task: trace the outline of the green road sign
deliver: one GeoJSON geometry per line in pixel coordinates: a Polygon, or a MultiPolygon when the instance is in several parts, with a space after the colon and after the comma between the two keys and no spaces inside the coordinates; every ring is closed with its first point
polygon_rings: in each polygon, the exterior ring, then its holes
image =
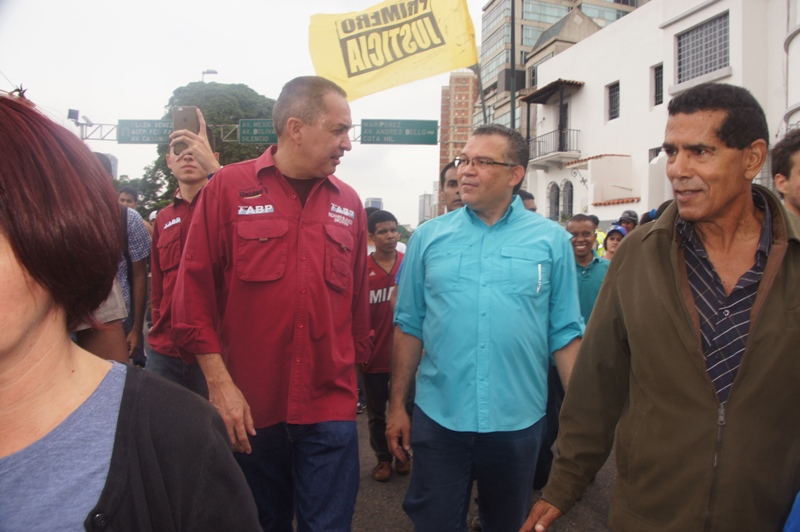
{"type": "Polygon", "coordinates": [[[434,120],[369,120],[363,119],[361,123],[361,135],[360,140],[362,144],[398,144],[431,145],[437,144],[438,121],[434,120]]]}
{"type": "Polygon", "coordinates": [[[172,120],[119,120],[117,127],[117,142],[120,144],[165,144],[169,143],[169,136],[173,129],[173,124],[172,120]]]}
{"type": "Polygon", "coordinates": [[[250,144],[273,144],[277,143],[277,135],[274,130],[273,120],[269,119],[243,119],[239,121],[239,142],[250,144]]]}

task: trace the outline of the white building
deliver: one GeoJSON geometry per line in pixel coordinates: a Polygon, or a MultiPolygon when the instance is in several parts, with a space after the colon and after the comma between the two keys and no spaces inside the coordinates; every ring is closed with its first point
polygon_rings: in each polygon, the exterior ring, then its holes
{"type": "MultiPolygon", "coordinates": [[[[773,144],[789,129],[800,126],[800,0],[653,0],[537,66],[537,89],[522,99],[524,105],[537,105],[536,137],[531,140],[531,158],[527,174],[527,189],[536,196],[540,214],[562,221],[573,213],[585,212],[597,215],[603,221],[615,220],[624,209],[645,212],[671,198],[663,155],[659,155],[667,118],[667,103],[672,96],[701,82],[712,81],[740,85],[751,91],[765,109],[773,144]]],[[[772,186],[771,174],[765,167],[759,182],[772,186]]]]}

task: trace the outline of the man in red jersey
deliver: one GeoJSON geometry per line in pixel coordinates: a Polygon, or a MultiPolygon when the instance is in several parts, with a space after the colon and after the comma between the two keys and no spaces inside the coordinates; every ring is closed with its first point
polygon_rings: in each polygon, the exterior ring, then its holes
{"type": "MultiPolygon", "coordinates": [[[[378,210],[368,217],[368,233],[375,245],[375,250],[367,261],[370,295],[371,326],[374,333],[374,345],[371,358],[362,368],[371,446],[376,455],[378,462],[372,473],[374,480],[381,482],[387,482],[392,474],[392,455],[389,450],[385,435],[386,425],[386,407],[389,396],[389,387],[393,333],[393,312],[392,295],[396,288],[396,277],[404,255],[396,250],[399,237],[397,220],[390,212],[378,210]]],[[[410,463],[401,464],[397,461],[396,466],[398,474],[405,475],[410,471],[410,463]]]]}
{"type": "Polygon", "coordinates": [[[369,351],[369,306],[366,270],[367,228],[361,200],[353,189],[332,175],[345,152],[350,150],[351,115],[344,90],[322,77],[298,77],[285,85],[272,110],[278,143],[256,159],[225,166],[204,188],[194,216],[182,258],[173,301],[173,339],[182,350],[195,356],[207,380],[210,402],[216,406],[225,421],[234,450],[256,500],[261,526],[266,530],[291,530],[294,517],[300,530],[349,530],[359,481],[354,364],[366,361],[369,351]]]}

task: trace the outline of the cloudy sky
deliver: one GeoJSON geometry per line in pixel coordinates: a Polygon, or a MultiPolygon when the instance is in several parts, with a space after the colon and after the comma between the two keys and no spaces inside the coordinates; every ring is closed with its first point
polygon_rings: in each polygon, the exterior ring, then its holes
{"type": "MultiPolygon", "coordinates": [[[[0,0],[0,90],[9,91],[22,84],[28,95],[50,118],[77,132],[66,118],[68,108],[77,109],[95,123],[116,124],[119,119],[160,119],[174,88],[199,80],[204,69],[216,69],[220,74],[206,77],[206,81],[245,84],[267,97],[277,98],[283,84],[294,76],[315,74],[308,50],[308,28],[311,14],[360,11],[380,2],[376,0],[227,0],[223,2],[204,0],[0,0]]],[[[383,197],[385,208],[395,213],[401,223],[417,224],[419,194],[432,191],[432,183],[438,179],[438,146],[355,145],[343,159],[336,174],[355,188],[362,197],[383,197]]],[[[449,82],[447,73],[358,99],[351,104],[353,122],[359,124],[362,119],[439,119],[441,87],[449,82]]],[[[139,178],[144,167],[157,158],[155,145],[121,145],[107,141],[88,141],[92,150],[115,154],[119,160],[119,173],[139,178]]],[[[487,0],[467,0],[479,42],[481,9],[487,0]]]]}

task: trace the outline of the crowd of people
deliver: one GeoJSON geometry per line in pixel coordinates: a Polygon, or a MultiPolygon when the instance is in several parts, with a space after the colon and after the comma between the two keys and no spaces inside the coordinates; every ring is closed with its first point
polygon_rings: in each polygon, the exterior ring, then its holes
{"type": "Polygon", "coordinates": [[[272,109],[278,142],[256,159],[220,166],[212,135],[198,109],[199,133],[180,129],[171,135],[167,163],[178,185],[172,202],[147,223],[136,211],[137,189],[114,190],[106,162],[22,97],[0,97],[0,320],[0,530],[188,530],[345,531],[351,528],[360,475],[356,416],[362,382],[376,482],[411,474],[403,508],[418,531],[466,530],[473,485],[477,484],[478,526],[487,531],[543,531],[574,506],[616,445],[616,483],[608,523],[613,530],[796,530],[800,428],[793,411],[798,402],[800,309],[800,131],[791,131],[771,149],[775,185],[784,201],[753,182],[769,155],[769,134],[763,109],[745,88],[706,83],[677,94],[670,102],[663,146],[674,199],[644,214],[625,209],[604,234],[596,215],[576,214],[563,226],[536,213],[535,197],[521,189],[529,158],[529,143],[517,132],[495,123],[476,127],[460,154],[440,174],[440,202],[448,212],[418,227],[406,248],[400,247],[397,218],[383,209],[367,214],[355,190],[333,175],[350,146],[352,122],[346,92],[327,79],[308,75],[288,81],[272,109]],[[142,335],[148,314],[152,323],[146,343],[142,335]],[[544,490],[531,508],[533,489],[544,490]]]}

